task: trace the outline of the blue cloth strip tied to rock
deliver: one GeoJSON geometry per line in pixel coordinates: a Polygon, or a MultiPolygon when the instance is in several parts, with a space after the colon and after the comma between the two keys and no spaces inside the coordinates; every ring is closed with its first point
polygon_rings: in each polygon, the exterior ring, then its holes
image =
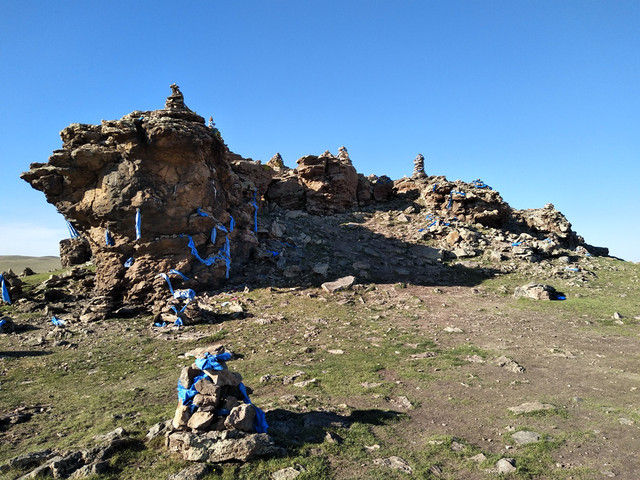
{"type": "Polygon", "coordinates": [[[9,304],[11,304],[10,296],[9,293],[4,276],[0,273],[0,286],[1,290],[2,298],[3,301],[9,304]]]}
{"type": "Polygon", "coordinates": [[[106,246],[114,246],[115,244],[114,240],[110,233],[108,229],[106,229],[105,232],[105,240],[106,246]]]}
{"type": "Polygon", "coordinates": [[[253,201],[249,203],[254,207],[254,232],[257,233],[258,229],[258,206],[256,198],[257,190],[254,190],[253,195],[253,201]]]}
{"type": "Polygon", "coordinates": [[[73,225],[68,221],[66,221],[67,226],[71,238],[78,238],[79,236],[79,234],[73,225]]]}
{"type": "Polygon", "coordinates": [[[141,215],[140,210],[138,207],[136,210],[135,220],[136,236],[136,240],[139,240],[141,237],[141,215]]]}

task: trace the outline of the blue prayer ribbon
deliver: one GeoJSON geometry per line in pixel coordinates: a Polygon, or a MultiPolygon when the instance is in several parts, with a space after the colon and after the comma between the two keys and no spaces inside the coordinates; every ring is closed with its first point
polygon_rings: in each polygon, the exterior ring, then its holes
{"type": "Polygon", "coordinates": [[[71,238],[78,238],[79,236],[79,234],[73,225],[68,221],[66,221],[69,232],[71,238]]]}
{"type": "Polygon", "coordinates": [[[258,228],[258,217],[257,219],[258,211],[258,207],[259,209],[256,199],[257,189],[255,189],[253,195],[253,200],[251,204],[254,208],[254,232],[256,232],[257,234],[258,228]]]}
{"type": "Polygon", "coordinates": [[[140,210],[138,207],[136,210],[135,220],[136,236],[136,240],[139,240],[141,237],[141,215],[140,210]]]}
{"type": "Polygon", "coordinates": [[[174,274],[176,274],[183,278],[185,280],[189,280],[189,278],[181,272],[175,269],[171,269],[169,272],[169,273],[174,274]]]}
{"type": "Polygon", "coordinates": [[[105,232],[105,240],[106,246],[111,246],[115,245],[115,243],[108,229],[106,229],[105,232]]]}
{"type": "Polygon", "coordinates": [[[0,285],[2,292],[2,300],[7,303],[11,304],[9,293],[4,276],[0,273],[0,285]]]}
{"type": "Polygon", "coordinates": [[[254,430],[258,433],[266,433],[268,429],[268,425],[266,421],[266,417],[264,412],[259,408],[253,405],[246,391],[245,385],[241,382],[238,386],[241,393],[246,403],[254,406],[256,416],[254,420],[254,430]]]}

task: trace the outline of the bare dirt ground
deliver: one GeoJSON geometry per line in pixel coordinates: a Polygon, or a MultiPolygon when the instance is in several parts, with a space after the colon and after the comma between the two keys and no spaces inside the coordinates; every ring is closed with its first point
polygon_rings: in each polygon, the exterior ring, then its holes
{"type": "MultiPolygon", "coordinates": [[[[640,356],[637,325],[627,329],[602,328],[588,315],[574,316],[552,311],[533,311],[518,305],[513,298],[472,292],[477,289],[462,287],[446,288],[442,294],[434,294],[432,289],[418,287],[406,290],[406,295],[413,295],[431,307],[428,314],[412,324],[443,347],[466,343],[495,354],[481,363],[472,361],[456,368],[452,378],[442,379],[421,393],[420,405],[408,412],[412,421],[402,427],[409,437],[431,436],[435,433],[461,438],[487,452],[508,456],[514,450],[500,438],[513,431],[524,427],[550,439],[563,439],[562,445],[553,454],[557,469],[586,468],[607,477],[636,478],[640,475],[638,407],[638,380],[637,362],[640,356]],[[515,416],[507,409],[528,402],[540,402],[554,406],[559,414],[538,416],[515,416]],[[524,368],[523,372],[511,371],[508,366],[500,367],[494,357],[504,355],[524,368]],[[448,333],[443,330],[448,327],[459,328],[461,332],[448,333]]],[[[388,371],[389,380],[404,381],[388,371]]],[[[405,382],[410,390],[416,382],[405,382]]],[[[400,316],[394,323],[403,324],[400,316]]]]}

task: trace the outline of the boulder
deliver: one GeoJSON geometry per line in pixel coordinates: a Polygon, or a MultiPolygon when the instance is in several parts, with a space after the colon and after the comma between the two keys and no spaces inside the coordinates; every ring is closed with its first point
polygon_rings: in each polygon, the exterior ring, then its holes
{"type": "Polygon", "coordinates": [[[514,297],[523,297],[532,299],[537,300],[555,300],[557,297],[557,293],[554,287],[549,285],[541,284],[532,283],[522,286],[516,288],[514,292],[514,297]]]}
{"type": "Polygon", "coordinates": [[[356,280],[354,276],[347,276],[331,282],[326,282],[321,285],[322,289],[327,292],[332,293],[349,288],[353,285],[356,280]]]}

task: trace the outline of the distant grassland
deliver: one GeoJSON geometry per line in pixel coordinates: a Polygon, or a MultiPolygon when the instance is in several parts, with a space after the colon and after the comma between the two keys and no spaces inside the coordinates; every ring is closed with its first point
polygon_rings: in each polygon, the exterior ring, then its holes
{"type": "Polygon", "coordinates": [[[10,269],[15,273],[20,275],[26,266],[30,268],[37,273],[42,273],[61,268],[60,258],[56,256],[44,256],[40,257],[24,256],[8,256],[0,255],[0,272],[5,272],[10,269]]]}

